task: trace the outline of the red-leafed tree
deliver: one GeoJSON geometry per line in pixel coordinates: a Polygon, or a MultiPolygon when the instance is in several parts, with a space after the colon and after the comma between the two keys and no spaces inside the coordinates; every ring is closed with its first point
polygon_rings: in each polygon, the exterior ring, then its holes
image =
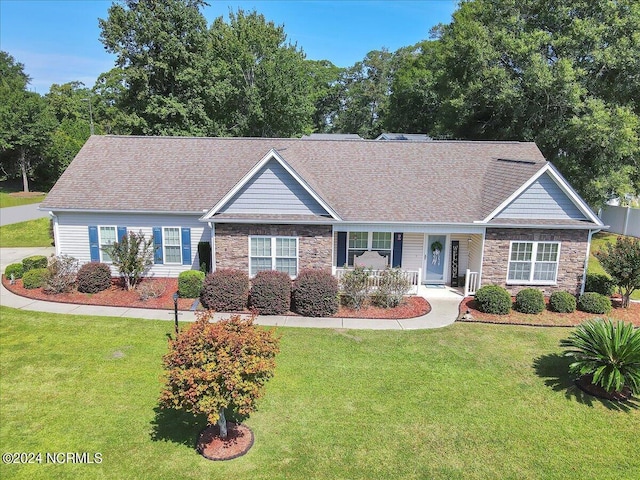
{"type": "Polygon", "coordinates": [[[628,308],[631,295],[636,289],[640,289],[640,240],[636,238],[619,236],[615,244],[607,243],[604,249],[599,251],[595,252],[595,256],[599,261],[606,272],[611,276],[614,283],[619,288],[622,295],[622,308],[628,308]]]}
{"type": "Polygon", "coordinates": [[[279,340],[272,331],[263,330],[253,324],[253,317],[243,320],[238,314],[212,324],[213,311],[198,313],[196,321],[174,339],[169,339],[169,351],[163,358],[166,386],[161,395],[160,404],[162,408],[182,409],[197,414],[206,414],[209,425],[218,424],[221,438],[227,438],[227,429],[225,411],[246,415],[256,410],[256,401],[263,395],[266,382],[273,376],[275,368],[275,357],[279,350],[279,340]]]}

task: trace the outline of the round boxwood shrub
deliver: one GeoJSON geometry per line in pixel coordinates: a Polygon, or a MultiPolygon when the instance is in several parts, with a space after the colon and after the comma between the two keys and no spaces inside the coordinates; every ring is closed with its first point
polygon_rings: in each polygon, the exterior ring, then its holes
{"type": "Polygon", "coordinates": [[[510,293],[504,288],[497,285],[488,285],[482,287],[476,291],[475,299],[478,305],[479,310],[485,313],[505,315],[510,313],[512,303],[510,293]]]}
{"type": "Polygon", "coordinates": [[[31,289],[40,288],[44,283],[48,274],[47,268],[34,268],[24,273],[22,280],[24,288],[31,289]]]}
{"type": "Polygon", "coordinates": [[[552,311],[559,313],[571,313],[575,311],[577,304],[575,296],[570,293],[566,291],[557,291],[552,293],[549,299],[549,306],[552,311]]]}
{"type": "Polygon", "coordinates": [[[205,277],[205,273],[198,270],[189,270],[180,273],[178,277],[178,290],[180,297],[189,298],[196,298],[200,297],[205,277]]]}
{"type": "Polygon", "coordinates": [[[260,314],[275,315],[286,313],[290,310],[291,298],[291,280],[288,274],[284,272],[272,271],[261,271],[251,280],[250,302],[250,306],[256,309],[260,314]]]}
{"type": "Polygon", "coordinates": [[[610,297],[614,293],[615,289],[615,284],[612,279],[608,276],[603,274],[597,274],[589,273],[586,275],[585,288],[585,292],[594,292],[610,297]]]}
{"type": "Polygon", "coordinates": [[[292,302],[292,309],[301,315],[315,317],[324,317],[334,315],[338,310],[338,281],[330,272],[322,270],[310,269],[301,271],[293,283],[292,302]]]}
{"type": "Polygon", "coordinates": [[[77,291],[84,293],[96,293],[108,289],[111,285],[111,271],[108,264],[97,262],[90,262],[81,266],[78,272],[76,280],[77,282],[77,291]]]}
{"type": "Polygon", "coordinates": [[[526,288],[516,294],[514,309],[519,312],[529,314],[538,314],[545,310],[545,303],[543,294],[540,290],[533,288],[526,288]]]}
{"type": "Polygon", "coordinates": [[[249,294],[249,278],[246,272],[233,269],[221,269],[211,273],[205,277],[200,297],[201,303],[205,308],[217,311],[242,311],[247,307],[249,294]]]}
{"type": "Polygon", "coordinates": [[[604,295],[594,292],[587,292],[580,296],[577,302],[577,306],[579,310],[589,313],[600,314],[607,314],[612,310],[612,306],[610,298],[604,295]]]}
{"type": "Polygon", "coordinates": [[[30,270],[38,268],[46,268],[48,265],[48,260],[46,256],[39,255],[35,255],[26,258],[22,260],[23,268],[25,273],[30,270]]]}
{"type": "Polygon", "coordinates": [[[24,268],[22,263],[14,263],[8,265],[5,269],[4,275],[7,279],[11,279],[12,273],[14,279],[21,279],[24,273],[24,268]]]}

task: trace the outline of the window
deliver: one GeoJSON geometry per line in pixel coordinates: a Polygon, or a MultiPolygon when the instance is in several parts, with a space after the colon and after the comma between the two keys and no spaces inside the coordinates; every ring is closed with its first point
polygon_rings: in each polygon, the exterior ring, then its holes
{"type": "Polygon", "coordinates": [[[558,266],[560,245],[558,242],[511,242],[507,282],[512,283],[541,284],[552,284],[556,282],[558,266]]]}
{"type": "Polygon", "coordinates": [[[101,261],[108,263],[112,262],[112,259],[108,253],[104,249],[104,248],[113,244],[116,240],[116,226],[99,226],[99,246],[101,258],[101,261]]]}
{"type": "Polygon", "coordinates": [[[163,230],[164,263],[168,264],[169,263],[182,264],[182,258],[181,235],[179,227],[164,227],[163,230]]]}
{"type": "Polygon", "coordinates": [[[347,261],[348,266],[354,266],[354,257],[362,255],[366,251],[375,251],[386,258],[388,266],[391,264],[392,236],[392,232],[349,232],[348,236],[347,261]]]}
{"type": "Polygon", "coordinates": [[[292,277],[297,275],[298,269],[298,239],[295,237],[250,237],[250,275],[254,277],[259,271],[270,270],[275,270],[288,273],[292,277]]]}

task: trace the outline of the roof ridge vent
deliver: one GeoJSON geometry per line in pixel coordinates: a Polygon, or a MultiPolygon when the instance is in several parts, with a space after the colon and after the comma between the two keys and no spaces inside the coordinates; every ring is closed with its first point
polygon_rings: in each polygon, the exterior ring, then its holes
{"type": "Polygon", "coordinates": [[[496,160],[500,162],[512,163],[521,164],[531,165],[535,165],[537,162],[533,160],[510,159],[503,158],[497,158],[496,160]]]}

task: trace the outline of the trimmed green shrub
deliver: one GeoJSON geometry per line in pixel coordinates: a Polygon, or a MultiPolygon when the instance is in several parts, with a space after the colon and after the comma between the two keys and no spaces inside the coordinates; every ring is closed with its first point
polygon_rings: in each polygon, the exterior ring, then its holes
{"type": "Polygon", "coordinates": [[[81,266],[78,272],[76,280],[77,282],[77,291],[84,293],[96,293],[108,289],[111,285],[112,280],[110,267],[107,264],[98,262],[89,262],[81,266]]]}
{"type": "Polygon", "coordinates": [[[615,288],[615,284],[613,280],[608,276],[603,274],[595,274],[589,273],[586,275],[585,286],[585,292],[595,292],[609,297],[614,294],[615,288]]]}
{"type": "Polygon", "coordinates": [[[338,281],[330,272],[316,269],[307,269],[301,271],[293,283],[292,300],[292,309],[301,315],[313,317],[325,317],[333,315],[338,311],[338,281]]]}
{"type": "Polygon", "coordinates": [[[55,294],[68,292],[72,290],[75,286],[78,269],[78,260],[73,257],[65,255],[52,257],[47,268],[48,274],[43,285],[43,291],[48,294],[55,294]]]}
{"type": "Polygon", "coordinates": [[[39,255],[35,255],[26,258],[22,260],[23,267],[25,273],[30,270],[38,268],[46,268],[48,265],[48,260],[46,256],[39,255]]]}
{"type": "Polygon", "coordinates": [[[393,308],[398,306],[402,301],[405,295],[409,292],[411,285],[409,280],[400,268],[386,268],[382,273],[380,277],[378,286],[371,296],[371,300],[374,305],[384,308],[393,308]]]}
{"type": "Polygon", "coordinates": [[[359,310],[369,296],[370,290],[370,270],[360,266],[356,267],[344,273],[340,280],[341,297],[345,305],[354,309],[359,310]]]}
{"type": "Polygon", "coordinates": [[[564,291],[557,291],[552,293],[549,299],[549,306],[552,311],[559,313],[571,313],[575,311],[577,306],[577,302],[575,296],[568,292],[564,291]]]}
{"type": "Polygon", "coordinates": [[[247,307],[249,294],[249,278],[246,272],[233,269],[221,269],[211,273],[205,277],[200,297],[201,302],[205,308],[217,311],[242,311],[247,307]]]}
{"type": "Polygon", "coordinates": [[[250,302],[250,306],[256,309],[260,314],[275,315],[286,313],[290,310],[291,302],[291,280],[288,274],[284,272],[272,271],[260,271],[251,281],[250,302]]]}
{"type": "Polygon", "coordinates": [[[189,270],[180,273],[178,277],[178,290],[180,297],[187,298],[196,298],[200,297],[205,277],[205,272],[193,270],[189,270]]]}
{"type": "Polygon", "coordinates": [[[589,313],[600,314],[607,314],[612,310],[612,306],[610,298],[595,292],[587,292],[580,296],[577,302],[577,306],[579,310],[589,313]]]}
{"type": "Polygon", "coordinates": [[[44,283],[49,272],[48,272],[47,268],[34,268],[24,273],[22,280],[24,288],[29,289],[41,288],[44,283]]]}
{"type": "Polygon", "coordinates": [[[488,285],[482,287],[476,291],[475,297],[479,310],[485,313],[505,315],[510,313],[512,304],[511,297],[508,291],[503,287],[496,285],[488,285]]]}
{"type": "Polygon", "coordinates": [[[14,279],[21,279],[24,273],[24,268],[22,263],[14,263],[8,265],[5,269],[4,275],[7,279],[11,279],[11,275],[13,274],[14,279]]]}
{"type": "Polygon", "coordinates": [[[526,288],[516,294],[514,309],[519,312],[529,314],[538,314],[545,310],[545,303],[543,294],[540,290],[533,288],[526,288]]]}

